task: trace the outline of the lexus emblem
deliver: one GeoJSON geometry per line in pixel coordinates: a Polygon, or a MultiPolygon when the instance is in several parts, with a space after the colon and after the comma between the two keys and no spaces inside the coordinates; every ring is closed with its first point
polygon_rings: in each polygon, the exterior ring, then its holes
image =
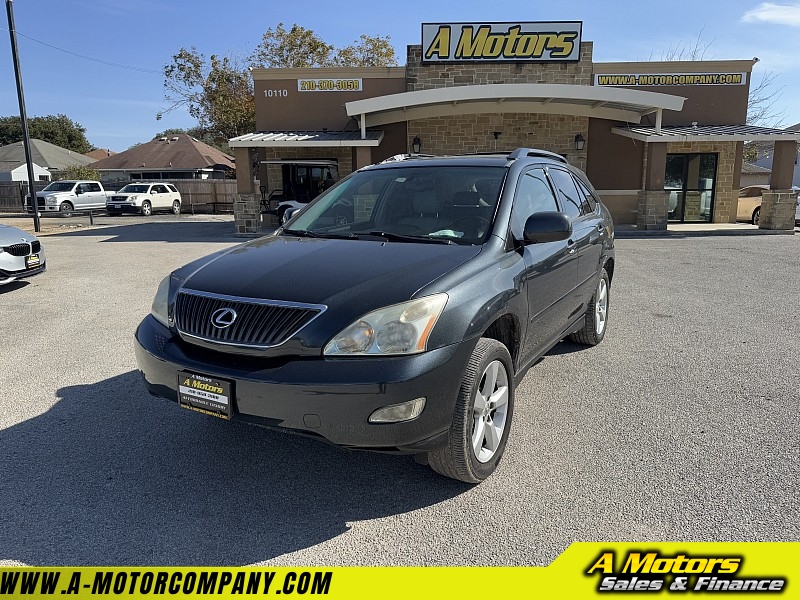
{"type": "Polygon", "coordinates": [[[232,308],[222,308],[213,312],[211,316],[211,322],[213,326],[222,329],[226,328],[233,324],[238,315],[232,308]]]}

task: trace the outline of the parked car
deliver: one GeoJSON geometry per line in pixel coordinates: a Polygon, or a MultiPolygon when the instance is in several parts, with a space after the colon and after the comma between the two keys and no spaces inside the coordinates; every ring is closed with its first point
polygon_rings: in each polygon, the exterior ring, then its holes
{"type": "Polygon", "coordinates": [[[182,407],[218,417],[292,430],[348,448],[422,455],[438,473],[473,484],[493,473],[504,452],[514,412],[516,386],[536,361],[564,337],[585,345],[599,344],[607,332],[610,287],[614,272],[614,231],[611,217],[583,173],[554,153],[521,148],[511,153],[397,161],[359,169],[319,196],[273,234],[199,259],[171,273],[160,284],[149,314],[135,333],[137,363],[151,394],[178,401],[182,407]],[[356,198],[353,222],[340,224],[335,211],[340,197],[356,198]]]}
{"type": "Polygon", "coordinates": [[[117,192],[111,195],[106,205],[109,215],[120,215],[124,213],[136,213],[148,216],[158,210],[171,212],[176,215],[180,214],[182,201],[180,193],[174,185],[167,183],[130,183],[117,192]]]}
{"type": "MultiPolygon", "coordinates": [[[[742,188],[739,193],[737,212],[737,221],[748,221],[755,225],[759,224],[763,192],[770,189],[770,185],[753,185],[742,188]]],[[[800,188],[793,186],[793,190],[797,191],[798,195],[796,200],[795,223],[796,225],[800,224],[800,188]]]]}
{"type": "Polygon", "coordinates": [[[45,251],[40,242],[35,236],[15,227],[0,224],[0,284],[6,284],[16,280],[31,277],[46,271],[45,251]]]}
{"type": "MultiPolygon", "coordinates": [[[[77,211],[87,211],[105,208],[108,193],[104,189],[101,183],[97,181],[79,181],[63,180],[51,182],[42,191],[36,192],[38,211],[43,214],[56,213],[67,218],[77,211]]],[[[25,198],[26,211],[32,212],[29,193],[25,198]]]]}

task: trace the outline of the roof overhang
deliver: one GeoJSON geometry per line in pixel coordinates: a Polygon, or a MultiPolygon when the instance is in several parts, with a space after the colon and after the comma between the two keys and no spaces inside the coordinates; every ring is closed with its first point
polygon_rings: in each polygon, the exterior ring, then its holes
{"type": "Polygon", "coordinates": [[[666,94],[628,89],[566,84],[491,84],[449,87],[407,92],[348,102],[345,106],[348,116],[360,118],[362,128],[397,122],[433,117],[485,113],[549,113],[600,118],[639,124],[644,115],[668,110],[681,111],[685,98],[666,94]]]}
{"type": "Polygon", "coordinates": [[[791,141],[800,142],[800,132],[778,129],[741,125],[726,125],[724,126],[690,126],[686,127],[666,126],[657,131],[655,127],[616,127],[611,130],[614,134],[646,142],[732,142],[767,141],[771,142],[784,141],[791,141]]]}
{"type": "Polygon", "coordinates": [[[379,146],[384,136],[383,130],[366,131],[366,136],[362,137],[361,132],[357,131],[298,131],[262,132],[247,134],[233,138],[228,141],[230,147],[345,147],[368,146],[379,146]]]}

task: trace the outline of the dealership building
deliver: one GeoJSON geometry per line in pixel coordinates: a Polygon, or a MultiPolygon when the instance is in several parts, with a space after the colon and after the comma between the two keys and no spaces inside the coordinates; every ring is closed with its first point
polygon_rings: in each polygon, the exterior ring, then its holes
{"type": "Polygon", "coordinates": [[[775,143],[770,186],[774,193],[764,194],[761,222],[763,228],[793,228],[794,195],[790,193],[799,132],[745,125],[752,69],[757,60],[593,62],[593,43],[581,40],[581,22],[522,23],[423,23],[421,44],[408,46],[406,67],[253,69],[257,131],[229,140],[236,159],[239,196],[235,204],[237,233],[260,233],[262,197],[301,180],[322,189],[331,164],[340,176],[398,154],[417,153],[436,155],[509,151],[523,146],[557,152],[585,171],[618,224],[635,224],[641,229],[665,229],[669,222],[735,223],[744,141],[762,141],[775,143]]]}

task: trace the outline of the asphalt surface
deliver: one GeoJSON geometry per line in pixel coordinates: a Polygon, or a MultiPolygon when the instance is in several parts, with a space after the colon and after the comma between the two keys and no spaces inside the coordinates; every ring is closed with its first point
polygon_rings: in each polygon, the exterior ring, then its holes
{"type": "Polygon", "coordinates": [[[0,288],[0,564],[137,565],[223,564],[320,565],[544,565],[574,541],[741,540],[800,540],[800,383],[798,321],[800,292],[800,240],[799,236],[619,240],[608,330],[605,342],[590,350],[562,342],[530,371],[517,392],[516,412],[507,453],[496,474],[476,488],[445,479],[410,458],[343,451],[316,441],[205,417],[148,395],[136,371],[132,336],[163,276],[185,262],[237,242],[229,216],[111,220],[108,227],[57,229],[43,236],[49,272],[24,283],[0,288]]]}

